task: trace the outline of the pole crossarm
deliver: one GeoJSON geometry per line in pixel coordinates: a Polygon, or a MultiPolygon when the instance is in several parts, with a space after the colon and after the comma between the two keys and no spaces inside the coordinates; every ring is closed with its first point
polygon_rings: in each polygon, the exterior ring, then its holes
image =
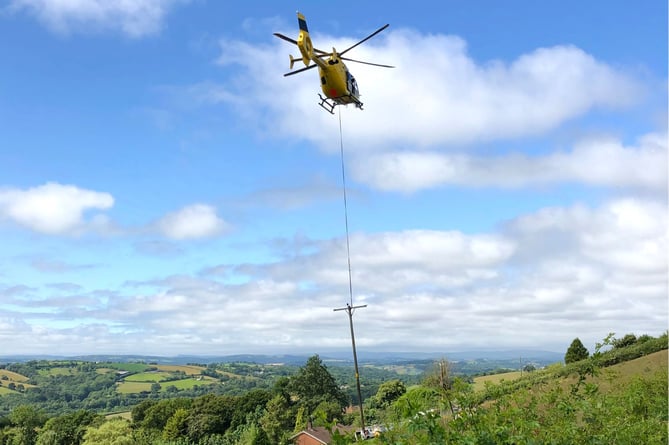
{"type": "Polygon", "coordinates": [[[355,309],[368,307],[365,305],[351,306],[347,304],[347,306],[346,307],[333,309],[333,311],[343,311],[341,310],[351,311],[355,309]]]}

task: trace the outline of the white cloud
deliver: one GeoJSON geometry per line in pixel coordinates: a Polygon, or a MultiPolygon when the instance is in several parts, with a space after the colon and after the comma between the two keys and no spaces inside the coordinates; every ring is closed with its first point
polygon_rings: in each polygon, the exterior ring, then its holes
{"type": "Polygon", "coordinates": [[[70,185],[64,185],[56,183],[48,183],[43,185],[23,190],[14,188],[0,188],[0,219],[7,219],[17,224],[38,232],[50,234],[70,234],[91,228],[95,226],[100,226],[100,218],[94,217],[87,222],[84,218],[84,213],[90,209],[98,209],[103,210],[111,208],[114,203],[114,199],[110,194],[83,189],[70,185]]]}
{"type": "MultiPolygon", "coordinates": [[[[595,108],[626,107],[640,98],[641,86],[625,73],[572,46],[541,48],[525,54],[510,62],[495,60],[480,64],[468,54],[465,42],[456,36],[426,35],[406,30],[390,30],[350,53],[353,58],[397,65],[397,69],[386,69],[351,63],[349,67],[359,83],[367,112],[352,109],[344,115],[346,140],[351,142],[356,152],[408,145],[424,147],[534,135],[550,130],[595,108]]],[[[238,66],[242,72],[234,82],[224,86],[209,85],[211,100],[229,103],[242,112],[257,117],[260,124],[274,132],[283,131],[286,136],[302,138],[318,144],[325,150],[333,151],[339,148],[332,140],[333,133],[322,129],[333,128],[334,119],[315,105],[320,87],[315,70],[286,78],[280,77],[287,69],[287,55],[296,49],[282,40],[268,46],[253,46],[243,42],[225,39],[221,43],[220,64],[225,67],[238,66]],[[258,116],[259,103],[271,111],[258,116]]],[[[353,39],[341,39],[315,34],[313,39],[316,46],[344,48],[352,43],[353,39]]]]}
{"type": "Polygon", "coordinates": [[[205,238],[213,237],[219,235],[228,228],[228,224],[222,219],[217,216],[215,207],[203,204],[193,204],[177,211],[166,215],[157,224],[159,230],[167,237],[178,240],[205,238]]]}
{"type": "MultiPolygon", "coordinates": [[[[667,202],[622,197],[595,208],[582,205],[546,208],[511,220],[497,232],[469,235],[454,231],[417,230],[354,235],[351,240],[354,303],[369,305],[356,313],[356,339],[361,348],[444,351],[473,347],[538,347],[564,350],[576,335],[590,346],[610,332],[660,335],[667,325],[667,202]]],[[[192,351],[203,353],[325,351],[329,348],[346,348],[350,341],[346,319],[331,310],[349,302],[345,240],[314,241],[310,250],[269,263],[223,265],[226,274],[180,275],[138,284],[144,292],[106,295],[95,305],[95,293],[83,294],[79,288],[69,304],[62,304],[62,293],[40,302],[32,301],[25,311],[34,318],[40,308],[62,307],[55,322],[88,319],[79,326],[52,327],[48,310],[41,311],[44,321],[35,338],[46,338],[47,332],[73,342],[72,353],[78,353],[86,342],[119,351],[150,350],[164,354],[192,351]],[[98,336],[85,337],[95,326],[108,326],[98,336]],[[123,337],[113,341],[114,332],[123,332],[123,337]]]]}
{"type": "Polygon", "coordinates": [[[577,143],[571,151],[531,156],[517,153],[500,156],[477,156],[466,154],[451,154],[432,151],[408,151],[358,155],[351,164],[356,179],[382,190],[409,192],[446,185],[456,185],[470,187],[525,187],[535,185],[568,182],[585,184],[593,186],[617,188],[632,188],[659,191],[667,190],[667,134],[650,134],[641,138],[637,147],[627,147],[610,138],[589,139],[577,143]]]}
{"type": "Polygon", "coordinates": [[[118,30],[131,37],[139,37],[158,32],[162,26],[162,21],[169,10],[177,3],[182,3],[188,0],[30,0],[11,0],[10,8],[19,11],[24,10],[34,15],[47,26],[53,30],[63,33],[80,30],[92,31],[107,30],[118,30]]]}

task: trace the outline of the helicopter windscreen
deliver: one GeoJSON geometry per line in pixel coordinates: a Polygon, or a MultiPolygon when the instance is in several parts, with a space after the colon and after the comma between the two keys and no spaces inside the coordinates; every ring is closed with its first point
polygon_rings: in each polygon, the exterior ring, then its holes
{"type": "Polygon", "coordinates": [[[347,85],[349,92],[352,96],[357,97],[359,96],[359,93],[357,83],[355,79],[350,73],[347,69],[346,73],[347,85]]]}

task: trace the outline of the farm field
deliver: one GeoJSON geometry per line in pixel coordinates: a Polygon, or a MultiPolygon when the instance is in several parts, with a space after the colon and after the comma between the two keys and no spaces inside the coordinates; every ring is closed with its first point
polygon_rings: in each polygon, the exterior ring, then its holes
{"type": "Polygon", "coordinates": [[[150,392],[152,383],[146,382],[133,382],[125,381],[117,384],[116,391],[122,394],[129,394],[145,392],[150,392]]]}
{"type": "Polygon", "coordinates": [[[161,371],[170,372],[183,372],[187,375],[200,375],[202,371],[206,369],[205,367],[192,365],[156,365],[156,368],[161,371]]]}
{"type": "Polygon", "coordinates": [[[521,377],[521,371],[513,371],[504,373],[481,376],[474,378],[474,390],[477,391],[484,390],[486,382],[494,384],[498,384],[504,381],[512,381],[517,379],[521,377]]]}
{"type": "Polygon", "coordinates": [[[29,380],[28,377],[22,375],[5,369],[0,369],[0,378],[4,381],[12,381],[18,383],[23,383],[29,380]],[[8,377],[5,380],[4,377],[8,377]]]}
{"type": "Polygon", "coordinates": [[[173,386],[178,390],[191,389],[196,386],[209,385],[217,382],[215,379],[207,377],[202,377],[200,378],[189,378],[177,380],[159,381],[149,381],[145,380],[141,381],[127,380],[118,383],[116,388],[117,392],[124,394],[129,394],[145,392],[150,392],[153,384],[157,383],[161,385],[160,392],[165,392],[169,387],[173,386]]]}
{"type": "Polygon", "coordinates": [[[150,371],[136,374],[132,374],[124,379],[126,382],[160,382],[168,380],[173,376],[173,374],[166,372],[150,371]]]}

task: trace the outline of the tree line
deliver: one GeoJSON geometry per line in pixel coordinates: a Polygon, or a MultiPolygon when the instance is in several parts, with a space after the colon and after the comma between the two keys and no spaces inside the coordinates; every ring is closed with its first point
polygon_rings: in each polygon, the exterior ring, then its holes
{"type": "MultiPolygon", "coordinates": [[[[613,333],[596,345],[594,353],[585,355],[577,342],[572,342],[565,355],[565,363],[526,373],[522,379],[486,385],[484,391],[475,391],[467,379],[455,374],[447,360],[437,361],[417,385],[406,386],[400,379],[390,379],[377,386],[376,391],[364,399],[365,423],[381,433],[372,443],[392,445],[405,444],[429,445],[438,443],[461,444],[565,444],[636,443],[640,437],[648,444],[667,443],[667,366],[623,382],[607,374],[606,366],[667,348],[667,333],[657,338],[647,336],[614,338],[613,333]],[[597,376],[606,376],[611,387],[604,392],[597,376]],[[580,358],[570,360],[579,350],[580,358]]],[[[337,434],[334,427],[338,424],[359,425],[357,409],[344,410],[359,401],[352,398],[316,354],[293,374],[275,379],[271,387],[251,389],[238,395],[208,393],[191,397],[147,398],[134,405],[129,419],[119,417],[109,418],[88,409],[77,409],[50,415],[33,403],[14,407],[6,417],[0,417],[0,445],[150,445],[265,445],[287,444],[291,436],[310,425],[323,426],[333,430],[333,444],[353,443],[353,436],[337,434]]]]}

